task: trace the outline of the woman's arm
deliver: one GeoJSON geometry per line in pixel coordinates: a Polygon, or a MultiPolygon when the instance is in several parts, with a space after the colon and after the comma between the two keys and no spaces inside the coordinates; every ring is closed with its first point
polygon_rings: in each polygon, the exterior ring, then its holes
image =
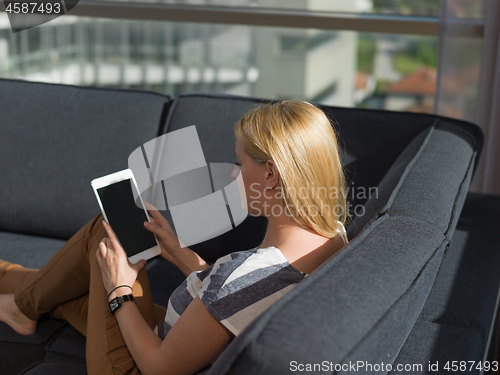
{"type": "Polygon", "coordinates": [[[181,247],[179,240],[166,219],[162,216],[156,208],[146,202],[147,208],[152,215],[150,224],[147,220],[144,224],[145,228],[154,233],[156,236],[162,250],[161,256],[175,265],[187,276],[194,271],[200,271],[210,267],[197,253],[186,247],[181,247]]]}
{"type": "MultiPolygon", "coordinates": [[[[166,338],[162,341],[146,323],[136,305],[131,302],[124,303],[115,314],[122,335],[129,351],[142,374],[146,375],[163,374],[173,375],[192,374],[214,361],[227,345],[234,335],[216,319],[215,319],[197,296],[189,305],[171,329],[166,338]]],[[[109,236],[101,241],[96,256],[102,273],[104,286],[107,292],[111,292],[108,301],[124,293],[122,289],[112,290],[119,285],[133,285],[139,272],[145,264],[144,260],[132,265],[128,260],[126,254],[109,224],[103,221],[103,225],[109,236]]]]}
{"type": "Polygon", "coordinates": [[[197,297],[190,304],[172,328],[163,341],[151,330],[142,317],[136,305],[132,303],[126,303],[115,313],[123,337],[129,351],[137,365],[143,375],[190,375],[201,369],[215,360],[225,348],[234,335],[212,316],[201,300],[197,297]]]}
{"type": "Polygon", "coordinates": [[[183,273],[186,277],[190,275],[193,271],[200,271],[205,269],[209,267],[208,263],[195,252],[190,249],[186,247],[180,249],[176,254],[175,259],[172,263],[178,267],[183,273]]]}

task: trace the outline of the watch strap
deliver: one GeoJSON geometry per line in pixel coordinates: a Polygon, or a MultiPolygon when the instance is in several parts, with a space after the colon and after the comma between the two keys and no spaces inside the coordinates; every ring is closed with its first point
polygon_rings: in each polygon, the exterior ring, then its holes
{"type": "Polygon", "coordinates": [[[126,302],[131,301],[135,303],[136,303],[134,296],[132,294],[128,294],[128,295],[119,296],[110,301],[108,305],[108,310],[110,315],[115,315],[116,311],[126,302]]]}

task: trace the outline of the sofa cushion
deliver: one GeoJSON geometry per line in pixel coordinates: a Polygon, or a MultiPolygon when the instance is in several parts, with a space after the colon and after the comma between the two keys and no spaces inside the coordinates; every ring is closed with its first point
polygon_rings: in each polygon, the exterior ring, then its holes
{"type": "Polygon", "coordinates": [[[59,360],[68,362],[72,362],[76,364],[86,365],[86,340],[84,336],[68,324],[64,329],[59,332],[56,339],[52,340],[45,346],[46,353],[45,362],[51,362],[59,360]]]}
{"type": "Polygon", "coordinates": [[[422,312],[422,317],[428,320],[443,322],[455,325],[467,325],[481,327],[485,330],[489,330],[493,318],[498,288],[500,284],[500,272],[491,264],[500,264],[500,234],[498,230],[500,226],[500,196],[469,193],[467,197],[447,254],[444,260],[432,291],[422,312]]]}
{"type": "MultiPolygon", "coordinates": [[[[44,266],[61,247],[66,241],[64,240],[38,236],[14,233],[0,231],[0,259],[8,261],[16,264],[20,264],[28,268],[34,268],[39,269],[44,266]]],[[[1,293],[1,285],[0,288],[1,293]]]]}
{"type": "Polygon", "coordinates": [[[394,190],[400,181],[403,174],[411,162],[418,154],[418,153],[434,128],[431,126],[423,131],[410,142],[410,143],[398,157],[381,181],[371,193],[369,198],[362,208],[358,209],[353,220],[347,229],[347,234],[349,238],[353,238],[361,232],[365,226],[369,225],[378,218],[378,214],[387,203],[394,190]]]}
{"type": "Polygon", "coordinates": [[[376,193],[370,196],[362,211],[362,215],[357,214],[347,231],[349,238],[352,238],[380,216],[390,211],[394,215],[398,214],[416,216],[440,226],[444,230],[449,230],[446,237],[450,238],[456,225],[477,161],[476,155],[481,151],[483,139],[482,134],[475,125],[461,121],[437,117],[432,126],[425,130],[411,142],[405,150],[401,153],[377,187],[376,193]],[[426,180],[427,185],[426,189],[420,189],[419,184],[426,180]]]}
{"type": "Polygon", "coordinates": [[[16,375],[21,373],[52,374],[49,370],[51,366],[39,366],[44,363],[63,362],[69,365],[66,374],[70,373],[71,364],[80,367],[85,371],[85,350],[86,342],[85,337],[78,332],[66,322],[62,320],[47,318],[43,318],[39,320],[36,333],[28,336],[23,336],[16,333],[4,323],[0,322],[0,335],[1,371],[2,375],[16,375]]]}
{"type": "Polygon", "coordinates": [[[415,280],[409,287],[405,294],[400,297],[380,320],[365,335],[359,345],[355,346],[347,356],[341,360],[343,364],[356,363],[360,361],[370,364],[395,363],[395,359],[399,352],[401,347],[414,327],[414,325],[419,315],[420,310],[431,288],[444,253],[446,243],[443,243],[434,253],[428,261],[423,267],[420,273],[415,280]],[[379,345],[382,341],[385,345],[379,345]]]}
{"type": "Polygon", "coordinates": [[[392,370],[388,373],[392,375],[406,373],[413,374],[436,373],[454,373],[481,374],[482,372],[475,368],[482,359],[483,361],[484,335],[480,328],[470,326],[466,327],[456,326],[423,320],[419,318],[407,341],[412,342],[412,347],[405,345],[394,362],[392,370]],[[472,363],[467,362],[467,371],[447,371],[444,366],[448,363],[451,369],[452,361],[457,361],[458,366],[460,361],[474,361],[474,367],[471,372],[469,370],[472,363]],[[405,371],[398,370],[398,366],[409,364],[412,365],[412,369],[405,371]],[[429,371],[429,364],[433,366],[429,371]]]}
{"type": "Polygon", "coordinates": [[[39,321],[36,333],[29,336],[22,336],[13,331],[12,329],[2,322],[0,322],[0,335],[1,373],[7,375],[13,375],[17,374],[22,370],[35,363],[43,361],[45,357],[45,346],[67,323],[59,320],[51,319],[44,319],[39,321]]]}
{"type": "MultiPolygon", "coordinates": [[[[462,360],[471,361],[498,360],[498,349],[494,358],[484,358],[490,346],[498,348],[500,341],[498,336],[492,336],[494,318],[496,314],[500,284],[500,274],[497,268],[490,265],[500,265],[500,234],[497,230],[500,226],[500,196],[486,195],[475,193],[468,193],[466,200],[449,248],[438,273],[435,282],[416,324],[397,357],[396,362],[403,363],[410,359],[415,363],[440,362],[442,366],[447,361],[462,360]]],[[[481,373],[477,368],[472,373],[481,373]]]]}
{"type": "Polygon", "coordinates": [[[159,127],[163,121],[170,101],[169,97],[155,93],[113,89],[90,88],[0,79],[0,145],[3,155],[0,159],[0,168],[3,180],[9,182],[0,185],[0,230],[62,238],[68,238],[100,211],[90,184],[92,179],[126,168],[129,154],[141,144],[157,136],[159,127]]]}
{"type": "Polygon", "coordinates": [[[67,374],[76,375],[87,375],[87,371],[85,366],[76,364],[69,363],[62,361],[56,361],[54,362],[43,362],[35,365],[29,369],[21,373],[20,375],[69,375],[67,374]]]}
{"type": "Polygon", "coordinates": [[[408,169],[391,196],[386,206],[382,209],[381,214],[390,211],[391,215],[405,215],[419,218],[433,224],[445,232],[449,225],[454,204],[462,182],[466,177],[466,173],[474,163],[473,155],[475,150],[463,139],[450,132],[435,128],[433,132],[421,149],[420,154],[408,169]]]}
{"type": "Polygon", "coordinates": [[[434,124],[436,119],[433,115],[366,109],[320,106],[332,121],[340,134],[340,144],[342,160],[349,183],[349,193],[348,198],[353,208],[359,205],[363,205],[370,198],[370,194],[364,194],[368,189],[376,187],[381,181],[398,157],[420,133],[434,124]]]}

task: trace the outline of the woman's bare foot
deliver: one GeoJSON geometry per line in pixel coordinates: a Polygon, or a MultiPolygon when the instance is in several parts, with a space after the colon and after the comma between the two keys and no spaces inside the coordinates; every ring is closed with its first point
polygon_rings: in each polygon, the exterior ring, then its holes
{"type": "Polygon", "coordinates": [[[0,294],[0,320],[8,325],[18,333],[22,335],[30,335],[36,332],[37,321],[34,321],[25,316],[19,309],[15,303],[14,298],[14,294],[0,294]]]}

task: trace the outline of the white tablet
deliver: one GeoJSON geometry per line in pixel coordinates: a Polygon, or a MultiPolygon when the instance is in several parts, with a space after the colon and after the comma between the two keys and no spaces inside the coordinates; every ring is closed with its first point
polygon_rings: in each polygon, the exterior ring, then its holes
{"type": "Polygon", "coordinates": [[[91,183],[95,193],[104,218],[109,223],[123,247],[130,261],[134,263],[141,259],[149,259],[162,253],[154,234],[146,229],[143,224],[145,220],[150,221],[143,201],[138,192],[138,187],[132,172],[129,168],[100,178],[94,179],[91,183]],[[137,197],[138,205],[134,199],[135,195],[137,197]]]}

